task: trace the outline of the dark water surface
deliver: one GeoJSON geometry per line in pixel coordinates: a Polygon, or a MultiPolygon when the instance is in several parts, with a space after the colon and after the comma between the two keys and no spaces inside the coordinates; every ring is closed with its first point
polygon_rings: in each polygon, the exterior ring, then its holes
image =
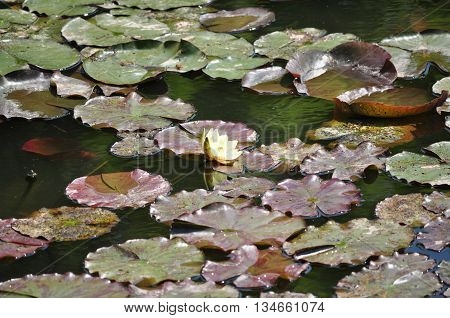
{"type": "MultiPolygon", "coordinates": [[[[53,208],[65,205],[75,205],[64,194],[64,189],[73,179],[93,173],[128,171],[139,167],[153,173],[159,173],[170,181],[173,186],[173,192],[205,188],[203,163],[196,160],[184,159],[161,153],[151,157],[127,160],[114,157],[109,152],[109,148],[117,139],[113,131],[101,131],[86,127],[69,116],[54,121],[30,121],[15,119],[0,123],[0,218],[27,217],[34,211],[43,207],[53,208]],[[78,141],[84,150],[95,153],[96,157],[89,159],[76,157],[56,158],[46,158],[21,151],[22,144],[32,138],[53,136],[64,137],[78,141]],[[32,168],[38,175],[35,182],[26,181],[26,175],[32,168]]],[[[187,75],[166,73],[161,80],[142,84],[139,90],[148,97],[153,97],[160,93],[165,93],[172,98],[179,98],[194,105],[198,111],[196,119],[219,119],[227,121],[241,121],[256,129],[261,134],[260,143],[282,142],[291,137],[303,138],[307,130],[318,127],[322,122],[333,119],[333,103],[309,97],[283,96],[264,96],[242,90],[239,82],[228,82],[224,80],[212,80],[200,72],[187,75]]],[[[275,12],[277,21],[269,26],[260,30],[239,34],[252,42],[261,35],[286,28],[316,27],[325,29],[329,32],[353,33],[367,41],[377,41],[391,35],[428,29],[450,29],[450,1],[381,0],[371,1],[329,0],[268,1],[246,0],[218,0],[213,6],[219,9],[232,9],[249,6],[265,7],[275,12]]],[[[148,208],[135,210],[124,210],[118,212],[122,219],[111,233],[93,240],[63,243],[53,243],[45,250],[30,257],[0,263],[0,281],[28,274],[82,272],[84,256],[98,248],[132,239],[160,236],[169,236],[169,228],[149,218],[148,208]]],[[[341,223],[359,217],[373,218],[376,203],[391,195],[417,192],[430,193],[432,189],[408,185],[394,180],[383,174],[374,178],[358,181],[357,186],[362,190],[364,202],[348,214],[334,219],[341,223]]],[[[281,284],[276,288],[302,292],[311,292],[319,296],[333,296],[333,288],[339,279],[360,267],[329,268],[315,265],[308,274],[294,282],[281,284]]],[[[449,136],[443,125],[441,117],[433,113],[407,119],[418,126],[418,138],[412,142],[392,149],[393,154],[404,150],[416,152],[432,143],[447,140],[449,136]]],[[[426,77],[407,84],[431,89],[433,83],[444,76],[432,68],[426,77]]],[[[432,257],[437,260],[450,259],[449,248],[438,254],[414,245],[408,252],[418,252],[432,257]]],[[[308,221],[312,224],[320,224],[327,220],[308,221]]],[[[271,176],[278,181],[288,176],[271,176]]]]}

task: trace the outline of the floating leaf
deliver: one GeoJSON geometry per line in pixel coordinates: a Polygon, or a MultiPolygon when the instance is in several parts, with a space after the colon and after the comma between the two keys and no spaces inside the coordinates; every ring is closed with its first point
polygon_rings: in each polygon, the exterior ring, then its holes
{"type": "Polygon", "coordinates": [[[243,8],[231,11],[224,10],[213,13],[208,13],[201,16],[199,20],[208,30],[215,32],[237,32],[254,29],[265,26],[275,21],[275,14],[267,9],[253,7],[243,8]]]}
{"type": "Polygon", "coordinates": [[[251,205],[251,201],[242,198],[238,199],[225,197],[220,191],[209,192],[200,188],[191,192],[183,191],[177,193],[171,196],[160,196],[150,208],[150,215],[156,218],[158,221],[163,222],[171,221],[178,218],[183,215],[192,213],[213,203],[219,203],[217,202],[226,203],[234,206],[237,208],[243,207],[251,205]]]}
{"type": "Polygon", "coordinates": [[[450,285],[450,262],[445,260],[441,262],[438,267],[438,272],[439,276],[443,282],[444,281],[447,285],[450,285]]]}
{"type": "Polygon", "coordinates": [[[241,79],[251,70],[268,63],[270,60],[266,58],[252,57],[228,57],[224,59],[216,59],[211,61],[203,70],[204,73],[213,78],[223,78],[229,80],[237,80],[241,79]]]}
{"type": "Polygon", "coordinates": [[[23,61],[18,59],[4,51],[0,49],[0,76],[3,76],[8,74],[12,72],[24,69],[27,69],[28,67],[27,63],[23,61]]]}
{"type": "Polygon", "coordinates": [[[392,256],[385,257],[381,256],[376,261],[372,262],[360,272],[354,273],[345,277],[339,281],[336,292],[338,297],[343,298],[363,297],[366,298],[417,298],[429,295],[441,287],[441,286],[435,274],[428,271],[435,265],[434,261],[430,260],[425,256],[417,254],[400,254],[396,253],[392,256]]]}
{"type": "Polygon", "coordinates": [[[419,227],[424,225],[436,217],[435,214],[428,211],[422,206],[423,200],[423,195],[419,193],[411,193],[413,194],[401,195],[395,195],[378,203],[375,209],[375,214],[381,219],[389,220],[404,225],[408,225],[412,227],[419,227]]]}
{"type": "Polygon", "coordinates": [[[309,268],[309,264],[297,264],[291,259],[283,255],[280,249],[272,247],[266,250],[258,251],[257,247],[253,245],[245,245],[231,252],[229,256],[230,260],[223,262],[219,262],[207,261],[202,270],[202,275],[209,281],[220,282],[238,276],[233,282],[234,285],[241,288],[270,287],[274,285],[279,277],[292,281],[300,277],[301,273],[309,268]]]}
{"type": "Polygon", "coordinates": [[[261,195],[265,192],[271,189],[275,188],[276,184],[272,181],[264,178],[252,177],[239,177],[231,180],[227,180],[215,186],[213,190],[223,191],[223,195],[228,197],[235,198],[243,196],[250,198],[257,197],[261,195]]]}
{"type": "Polygon", "coordinates": [[[312,217],[318,217],[322,215],[329,216],[333,216],[345,213],[349,211],[353,205],[360,203],[360,191],[353,183],[346,183],[337,179],[333,179],[324,181],[318,176],[312,175],[299,180],[286,179],[278,184],[276,190],[266,192],[262,198],[262,204],[269,206],[274,210],[291,214],[295,216],[312,217]]]}
{"type": "Polygon", "coordinates": [[[179,99],[175,101],[167,97],[160,97],[155,100],[147,100],[136,93],[131,93],[126,97],[117,96],[111,97],[96,97],[89,100],[84,105],[78,106],[74,109],[74,117],[82,119],[83,123],[98,128],[114,128],[120,131],[130,131],[143,130],[150,131],[167,127],[171,125],[173,121],[184,121],[195,115],[195,108],[191,105],[183,102],[179,99]]]}
{"type": "Polygon", "coordinates": [[[167,194],[170,190],[170,184],[162,177],[158,175],[153,175],[139,169],[128,172],[109,173],[105,174],[77,178],[68,185],[66,189],[66,195],[71,199],[76,201],[80,204],[84,204],[93,207],[107,207],[117,209],[128,207],[137,208],[142,207],[153,202],[158,196],[167,194]]]}
{"type": "Polygon", "coordinates": [[[396,126],[385,126],[365,125],[357,123],[347,122],[342,122],[334,120],[323,123],[318,129],[308,131],[307,136],[310,140],[325,141],[334,141],[330,144],[334,146],[340,143],[346,145],[347,147],[354,148],[364,141],[368,141],[380,147],[392,147],[412,141],[414,138],[413,132],[417,129],[412,125],[396,126]]]}
{"type": "MultiPolygon", "coordinates": [[[[164,23],[169,26],[172,31],[176,33],[186,33],[203,30],[203,29],[199,21],[199,19],[202,14],[216,11],[213,8],[206,6],[202,7],[182,7],[168,11],[154,11],[150,12],[146,11],[143,11],[144,15],[157,19],[159,21],[164,23]]],[[[115,10],[111,10],[112,15],[115,10]]]]}
{"type": "MultiPolygon", "coordinates": [[[[404,151],[386,159],[386,171],[390,173],[394,178],[406,180],[408,182],[417,182],[421,184],[429,184],[433,186],[440,185],[446,185],[450,184],[450,165],[447,163],[449,156],[441,157],[440,160],[434,157],[404,151]]],[[[447,154],[450,148],[450,142],[441,142],[440,144],[447,149],[447,154]]]]}
{"type": "Polygon", "coordinates": [[[141,156],[149,156],[158,153],[160,150],[155,144],[153,140],[144,137],[139,133],[134,133],[136,134],[131,134],[120,141],[116,142],[112,145],[110,150],[113,155],[124,158],[133,158],[141,156]]]}
{"type": "Polygon", "coordinates": [[[60,0],[56,1],[48,0],[25,0],[22,7],[27,8],[31,11],[52,16],[75,16],[88,15],[93,13],[98,9],[93,5],[99,4],[103,4],[106,0],[60,0]]]}
{"type": "Polygon", "coordinates": [[[423,203],[423,207],[432,212],[439,214],[444,214],[448,219],[450,216],[450,197],[442,193],[435,191],[429,195],[425,195],[424,198],[423,203]]]}
{"type": "Polygon", "coordinates": [[[132,297],[143,298],[237,298],[239,295],[239,291],[231,286],[217,286],[214,282],[196,283],[189,279],[187,279],[179,283],[167,282],[156,288],[152,289],[142,289],[132,286],[132,297]]]}
{"type": "Polygon", "coordinates": [[[231,250],[247,244],[256,244],[279,245],[292,235],[305,227],[304,219],[297,217],[287,217],[278,212],[272,212],[256,207],[252,207],[237,209],[230,205],[225,203],[216,203],[201,209],[191,214],[186,214],[178,219],[208,228],[202,231],[179,234],[173,236],[184,238],[187,242],[195,244],[200,247],[212,247],[224,250],[231,250]]]}
{"type": "Polygon", "coordinates": [[[37,276],[33,275],[28,275],[24,277],[7,281],[0,284],[0,298],[5,297],[49,298],[123,298],[128,297],[129,293],[128,289],[121,284],[102,279],[88,275],[76,275],[69,273],[64,275],[58,274],[46,274],[37,276]]]}
{"type": "Polygon", "coordinates": [[[44,138],[37,138],[31,139],[26,142],[22,145],[22,150],[28,152],[36,154],[43,156],[68,155],[77,155],[81,157],[88,158],[94,157],[95,154],[81,150],[80,145],[75,141],[71,139],[54,137],[48,137],[44,138]]]}
{"type": "Polygon", "coordinates": [[[450,219],[438,217],[432,221],[426,224],[417,237],[417,242],[424,245],[426,247],[424,248],[440,251],[449,245],[450,241],[450,235],[449,237],[450,227],[450,219]]]}
{"type": "Polygon", "coordinates": [[[295,259],[303,259],[309,262],[326,264],[332,266],[336,266],[343,263],[354,265],[364,263],[370,256],[385,255],[389,255],[401,248],[407,247],[414,238],[414,234],[411,228],[407,227],[403,227],[396,223],[384,220],[370,220],[363,218],[352,220],[344,224],[340,224],[333,221],[329,221],[320,227],[310,226],[301,234],[291,242],[286,242],[283,246],[284,250],[290,255],[295,255],[295,259]]]}
{"type": "Polygon", "coordinates": [[[130,7],[137,7],[141,9],[167,10],[169,9],[190,6],[194,6],[205,5],[210,3],[215,0],[166,0],[162,1],[158,0],[118,0],[118,4],[130,7]]]}
{"type": "Polygon", "coordinates": [[[29,12],[23,10],[7,9],[0,9],[0,29],[7,29],[13,25],[29,25],[37,20],[37,16],[29,12]]]}
{"type": "Polygon", "coordinates": [[[315,298],[315,296],[314,295],[309,293],[307,294],[291,292],[276,293],[272,291],[264,293],[262,293],[260,294],[260,298],[315,298]]]}
{"type": "MultiPolygon", "coordinates": [[[[47,247],[48,242],[44,240],[32,238],[23,235],[15,231],[11,226],[15,219],[9,219],[1,220],[0,218],[0,260],[7,257],[18,258],[24,257],[32,254],[39,250],[47,247]]],[[[0,298],[1,296],[1,287],[0,289],[0,298]]]]}
{"type": "Polygon", "coordinates": [[[285,69],[277,66],[273,66],[275,67],[271,67],[249,71],[242,79],[242,87],[248,88],[253,90],[259,93],[264,94],[281,95],[290,93],[292,91],[291,84],[287,85],[283,85],[282,81],[288,73],[285,69]]]}
{"type": "Polygon", "coordinates": [[[335,33],[326,35],[326,31],[313,28],[303,28],[305,29],[278,31],[264,35],[254,42],[255,52],[261,55],[265,55],[273,59],[280,58],[280,59],[289,60],[295,53],[304,52],[311,50],[327,51],[342,43],[359,40],[356,36],[352,34],[335,33]]]}
{"type": "Polygon", "coordinates": [[[303,161],[301,168],[303,173],[310,174],[323,174],[332,173],[332,177],[343,180],[351,180],[362,176],[365,170],[369,167],[375,167],[381,170],[384,166],[384,158],[379,157],[387,150],[384,148],[375,146],[373,143],[367,142],[363,142],[356,147],[356,149],[349,149],[345,146],[341,144],[329,151],[322,149],[311,155],[303,161]]]}
{"type": "Polygon", "coordinates": [[[202,69],[208,62],[207,58],[198,48],[187,42],[183,41],[180,42],[168,41],[164,43],[158,41],[148,40],[144,40],[125,44],[113,46],[99,51],[83,62],[83,67],[87,74],[96,80],[104,83],[117,85],[136,84],[155,76],[165,71],[170,71],[182,73],[202,69]]]}
{"type": "Polygon", "coordinates": [[[118,282],[128,282],[141,287],[155,285],[162,281],[169,280],[180,281],[195,275],[199,274],[204,262],[204,257],[202,252],[195,247],[186,243],[180,239],[169,240],[162,237],[156,237],[149,239],[130,240],[122,244],[115,245],[98,249],[96,252],[88,254],[85,261],[85,266],[90,273],[98,273],[101,278],[106,278],[114,280],[118,282]]]}
{"type": "Polygon", "coordinates": [[[53,209],[43,208],[33,213],[30,218],[16,220],[12,225],[13,229],[21,233],[35,238],[39,237],[43,237],[51,241],[66,241],[83,240],[97,237],[110,232],[113,227],[120,221],[117,215],[105,209],[99,209],[75,207],[61,207],[53,209]]]}
{"type": "Polygon", "coordinates": [[[432,86],[432,90],[434,94],[440,94],[444,91],[450,91],[450,76],[448,77],[442,78],[442,79],[438,81],[432,86]]]}

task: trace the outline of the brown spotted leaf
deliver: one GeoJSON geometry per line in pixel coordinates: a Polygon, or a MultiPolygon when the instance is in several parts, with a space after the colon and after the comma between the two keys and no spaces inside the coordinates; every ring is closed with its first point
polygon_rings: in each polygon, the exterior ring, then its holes
{"type": "Polygon", "coordinates": [[[424,245],[426,247],[424,248],[440,251],[449,245],[450,241],[450,238],[449,234],[450,230],[450,218],[445,218],[439,217],[426,224],[417,236],[417,242],[424,245]]]}

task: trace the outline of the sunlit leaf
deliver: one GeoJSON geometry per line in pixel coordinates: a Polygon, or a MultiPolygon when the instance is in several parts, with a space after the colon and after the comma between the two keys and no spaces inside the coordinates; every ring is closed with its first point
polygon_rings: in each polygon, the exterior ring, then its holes
{"type": "Polygon", "coordinates": [[[426,224],[417,237],[417,242],[425,246],[425,248],[440,251],[442,250],[450,244],[450,237],[448,234],[450,230],[450,218],[445,218],[439,217],[426,224]]]}

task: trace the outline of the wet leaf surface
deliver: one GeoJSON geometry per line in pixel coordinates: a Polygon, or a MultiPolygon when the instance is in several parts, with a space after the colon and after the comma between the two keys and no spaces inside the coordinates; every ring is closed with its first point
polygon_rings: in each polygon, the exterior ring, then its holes
{"type": "Polygon", "coordinates": [[[273,66],[275,67],[271,67],[249,71],[242,79],[242,87],[248,88],[262,94],[281,95],[290,93],[292,90],[292,85],[286,85],[283,81],[288,73],[285,69],[277,66],[273,66]]]}
{"type": "Polygon", "coordinates": [[[450,216],[450,198],[446,195],[442,193],[435,191],[429,195],[425,195],[424,198],[423,203],[423,207],[430,211],[435,213],[438,214],[444,214],[448,219],[450,216]]]}
{"type": "Polygon", "coordinates": [[[450,262],[445,260],[441,262],[438,267],[438,271],[437,272],[442,281],[446,283],[448,286],[450,283],[450,262]]]}
{"type": "Polygon", "coordinates": [[[217,59],[210,61],[206,67],[203,70],[204,73],[213,78],[223,78],[229,80],[237,80],[241,79],[251,70],[264,65],[268,63],[269,59],[257,57],[228,57],[224,59],[217,59]]]}
{"type": "Polygon", "coordinates": [[[264,178],[252,177],[239,177],[231,180],[227,180],[215,186],[213,190],[220,191],[224,191],[223,195],[227,197],[236,198],[241,196],[251,198],[261,196],[265,192],[276,187],[276,183],[270,180],[264,178]]]}
{"type": "Polygon", "coordinates": [[[431,249],[436,251],[440,251],[449,245],[450,241],[450,237],[448,234],[450,230],[450,218],[445,218],[439,217],[426,224],[417,237],[417,241],[428,249],[431,249]]]}

